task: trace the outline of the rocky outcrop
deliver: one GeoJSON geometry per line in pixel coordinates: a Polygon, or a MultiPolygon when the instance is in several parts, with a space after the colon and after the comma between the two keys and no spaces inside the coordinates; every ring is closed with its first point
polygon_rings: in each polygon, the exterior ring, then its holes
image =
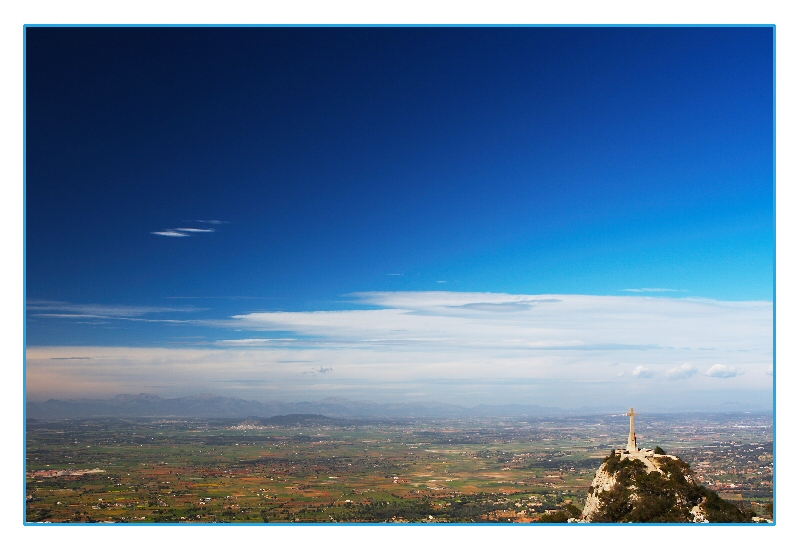
{"type": "Polygon", "coordinates": [[[603,461],[594,479],[581,516],[581,522],[602,523],[634,523],[657,522],[680,523],[727,523],[750,522],[750,517],[734,505],[722,499],[714,492],[696,483],[688,464],[676,456],[656,453],[650,450],[640,450],[636,452],[615,451],[603,461]]]}
{"type": "Polygon", "coordinates": [[[586,501],[581,517],[582,521],[590,522],[601,514],[601,509],[602,505],[599,496],[603,492],[608,493],[613,489],[616,484],[616,476],[606,471],[605,464],[599,468],[593,481],[591,489],[586,501]]]}
{"type": "Polygon", "coordinates": [[[703,504],[705,504],[706,500],[704,497],[703,500],[697,505],[693,507],[690,511],[694,523],[709,523],[708,519],[706,519],[705,514],[703,508],[703,504]]]}

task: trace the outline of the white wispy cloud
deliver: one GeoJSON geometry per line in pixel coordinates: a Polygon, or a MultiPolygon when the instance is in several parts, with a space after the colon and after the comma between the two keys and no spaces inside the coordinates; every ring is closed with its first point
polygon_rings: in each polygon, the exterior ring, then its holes
{"type": "Polygon", "coordinates": [[[271,346],[279,343],[296,342],[297,338],[245,338],[243,339],[228,339],[215,341],[218,344],[224,346],[271,346]]]}
{"type": "Polygon", "coordinates": [[[637,288],[635,289],[631,288],[622,289],[623,292],[648,293],[674,292],[690,292],[687,290],[666,288],[637,288]]]}
{"type": "Polygon", "coordinates": [[[520,295],[455,292],[374,292],[351,294],[353,301],[380,309],[300,312],[259,312],[233,316],[228,324],[243,329],[290,331],[339,342],[353,342],[422,339],[426,341],[449,342],[458,347],[481,347],[511,349],[641,350],[670,350],[674,353],[699,354],[699,348],[714,349],[737,348],[772,349],[766,337],[771,327],[771,304],[767,302],[720,302],[711,300],[569,295],[520,295]],[[689,347],[692,352],[679,351],[689,347]]]}
{"type": "Polygon", "coordinates": [[[27,301],[26,308],[32,315],[44,317],[77,318],[126,319],[133,319],[142,318],[147,315],[154,314],[183,312],[184,313],[193,313],[203,311],[203,308],[187,307],[173,307],[139,306],[109,304],[76,304],[67,302],[31,299],[27,301]]]}
{"type": "Polygon", "coordinates": [[[633,369],[632,374],[633,377],[642,378],[654,378],[658,372],[653,369],[640,365],[638,365],[633,369]]]}
{"type": "MultiPolygon", "coordinates": [[[[213,233],[217,229],[213,228],[181,227],[171,228],[160,231],[153,231],[151,234],[168,237],[189,237],[198,234],[213,233]]],[[[201,223],[215,225],[220,225],[229,222],[225,222],[218,220],[195,220],[196,222],[201,223]]]]}
{"type": "Polygon", "coordinates": [[[161,236],[172,237],[187,237],[191,235],[174,230],[165,230],[163,231],[155,231],[150,233],[152,234],[161,236]]]}
{"type": "Polygon", "coordinates": [[[718,378],[732,378],[744,374],[744,371],[736,367],[723,364],[714,364],[706,373],[707,376],[718,378]]]}
{"type": "Polygon", "coordinates": [[[696,375],[698,373],[698,369],[689,363],[685,363],[680,366],[673,367],[667,370],[666,375],[667,379],[672,380],[676,380],[689,378],[696,375]]]}

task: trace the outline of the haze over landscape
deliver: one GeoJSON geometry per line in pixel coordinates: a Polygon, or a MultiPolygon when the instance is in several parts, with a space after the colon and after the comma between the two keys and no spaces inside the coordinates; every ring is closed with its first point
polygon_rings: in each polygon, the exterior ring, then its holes
{"type": "Polygon", "coordinates": [[[26,29],[27,120],[26,227],[26,388],[28,402],[147,393],[167,398],[209,393],[251,400],[295,402],[332,398],[387,403],[438,402],[465,407],[518,404],[567,409],[647,407],[654,410],[771,410],[773,390],[773,28],[508,28],[26,29]]]}

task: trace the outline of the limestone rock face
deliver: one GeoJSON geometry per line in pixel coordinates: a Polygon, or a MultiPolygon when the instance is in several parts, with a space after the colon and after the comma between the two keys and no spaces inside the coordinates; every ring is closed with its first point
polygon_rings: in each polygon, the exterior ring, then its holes
{"type": "Polygon", "coordinates": [[[635,522],[703,523],[714,522],[727,523],[749,522],[750,518],[735,506],[722,499],[714,492],[696,483],[688,464],[675,455],[657,454],[650,450],[639,450],[635,452],[616,451],[605,459],[596,474],[581,517],[582,522],[604,523],[635,522]]]}
{"type": "Polygon", "coordinates": [[[592,522],[594,517],[598,517],[602,514],[601,511],[602,504],[599,497],[600,493],[606,492],[607,493],[613,489],[616,484],[616,480],[615,476],[607,471],[604,464],[598,470],[592,483],[592,487],[586,501],[581,517],[581,519],[587,522],[592,522]]]}

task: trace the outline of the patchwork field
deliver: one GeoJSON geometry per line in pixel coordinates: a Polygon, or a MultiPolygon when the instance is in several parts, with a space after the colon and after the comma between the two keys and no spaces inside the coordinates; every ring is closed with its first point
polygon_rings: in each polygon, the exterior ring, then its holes
{"type": "MultiPolygon", "coordinates": [[[[532,522],[556,519],[558,510],[571,505],[581,508],[597,467],[612,448],[621,446],[627,433],[627,417],[606,415],[586,417],[460,420],[357,421],[308,416],[239,420],[145,419],[100,419],[51,422],[29,421],[27,429],[26,518],[32,522],[532,522]]],[[[691,463],[701,480],[729,500],[742,502],[760,515],[772,514],[772,422],[770,417],[720,415],[699,418],[655,416],[641,423],[641,445],[662,445],[691,463]]]]}

